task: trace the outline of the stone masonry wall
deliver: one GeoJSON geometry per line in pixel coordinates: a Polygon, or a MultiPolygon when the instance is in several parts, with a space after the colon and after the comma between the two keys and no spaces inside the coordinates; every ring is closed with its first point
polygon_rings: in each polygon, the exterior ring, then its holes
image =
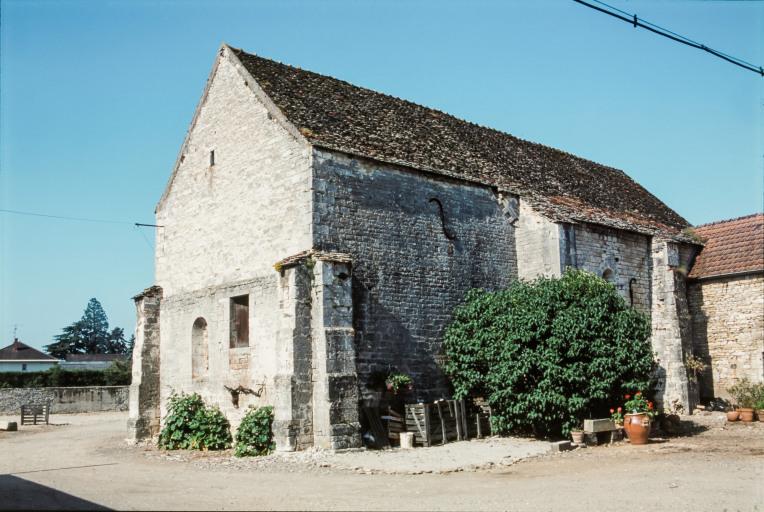
{"type": "Polygon", "coordinates": [[[690,282],[688,289],[688,298],[692,321],[693,343],[695,355],[701,357],[708,366],[700,379],[701,399],[716,397],[729,398],[726,389],[745,377],[756,383],[764,380],[764,273],[750,275],[722,277],[690,282]]]}
{"type": "Polygon", "coordinates": [[[658,362],[656,393],[657,407],[670,410],[680,408],[685,413],[689,413],[697,400],[695,389],[691,388],[685,365],[685,358],[692,353],[691,331],[687,301],[685,276],[691,248],[661,239],[652,239],[652,302],[651,313],[652,333],[651,340],[658,362]]]}
{"type": "Polygon", "coordinates": [[[608,271],[609,279],[629,305],[633,299],[633,307],[649,315],[651,300],[651,269],[650,238],[644,235],[588,224],[579,224],[574,226],[575,234],[574,240],[577,267],[594,273],[601,277],[608,271]]]}
{"type": "Polygon", "coordinates": [[[156,256],[156,283],[163,288],[165,297],[243,281],[268,274],[276,261],[311,247],[311,178],[309,145],[297,139],[276,120],[254,89],[255,85],[225,49],[183,148],[177,170],[166,195],[157,207],[157,233],[156,256]],[[211,165],[211,151],[214,151],[214,165],[211,165]]]}
{"type": "Polygon", "coordinates": [[[490,189],[317,150],[314,155],[315,177],[314,245],[318,249],[351,254],[353,263],[352,285],[358,378],[362,397],[370,399],[376,395],[367,385],[375,372],[387,373],[392,368],[413,376],[417,399],[433,399],[450,395],[447,383],[439,366],[442,336],[454,307],[461,302],[467,290],[478,287],[495,288],[507,286],[517,275],[514,233],[496,194],[490,189]]]}
{"type": "Polygon", "coordinates": [[[549,220],[532,210],[521,198],[519,216],[516,225],[516,244],[518,275],[520,279],[531,280],[539,276],[556,277],[561,275],[562,267],[560,259],[560,230],[559,225],[549,220]]]}
{"type": "Polygon", "coordinates": [[[51,414],[104,412],[109,411],[126,411],[128,407],[128,386],[91,386],[87,387],[18,388],[0,389],[0,414],[20,414],[21,405],[30,404],[41,405],[51,403],[51,414]]]}
{"type": "Polygon", "coordinates": [[[165,291],[161,309],[161,415],[165,415],[167,399],[172,392],[199,392],[209,403],[220,406],[235,428],[249,405],[273,403],[281,353],[276,353],[281,333],[295,326],[285,326],[280,295],[280,278],[272,265],[283,258],[312,247],[311,189],[312,183],[310,147],[284,120],[227,48],[223,48],[180,155],[177,168],[157,209],[157,232],[156,255],[156,282],[165,291]],[[230,298],[249,294],[249,347],[230,348],[230,298]],[[206,371],[192,379],[192,332],[196,321],[207,330],[194,338],[207,340],[206,371]],[[238,395],[238,408],[229,389],[246,389],[238,395]]]}

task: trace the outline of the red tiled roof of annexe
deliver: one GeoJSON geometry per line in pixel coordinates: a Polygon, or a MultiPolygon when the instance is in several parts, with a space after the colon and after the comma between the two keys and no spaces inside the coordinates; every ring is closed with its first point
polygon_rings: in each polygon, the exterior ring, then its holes
{"type": "Polygon", "coordinates": [[[0,350],[0,361],[57,361],[57,358],[51,356],[20,342],[17,338],[12,344],[0,350]]]}
{"type": "Polygon", "coordinates": [[[695,262],[688,277],[693,278],[703,278],[750,272],[764,271],[764,212],[743,217],[699,226],[694,228],[694,232],[705,241],[705,245],[695,262]]]}
{"type": "Polygon", "coordinates": [[[589,222],[651,234],[658,233],[687,241],[691,240],[680,232],[690,224],[683,218],[620,170],[593,162],[553,148],[520,139],[508,134],[465,121],[445,113],[336,79],[276,62],[232,48],[234,54],[287,119],[315,146],[421,170],[473,181],[518,194],[551,220],[563,222],[589,222]]]}

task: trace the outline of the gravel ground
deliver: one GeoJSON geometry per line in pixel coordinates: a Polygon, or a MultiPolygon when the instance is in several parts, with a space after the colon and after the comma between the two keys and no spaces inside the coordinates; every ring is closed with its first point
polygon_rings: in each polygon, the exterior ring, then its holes
{"type": "Polygon", "coordinates": [[[276,453],[263,457],[241,458],[234,457],[230,450],[215,452],[178,451],[172,452],[160,451],[144,444],[139,448],[147,458],[189,463],[196,467],[208,469],[228,469],[279,472],[318,472],[327,470],[348,471],[369,474],[403,474],[414,475],[426,473],[440,474],[464,471],[474,471],[510,465],[520,460],[545,454],[550,451],[550,443],[522,438],[496,438],[450,443],[443,446],[405,450],[398,449],[384,450],[352,450],[335,453],[330,451],[314,449],[289,453],[276,453]]]}
{"type": "Polygon", "coordinates": [[[17,433],[0,432],[0,509],[239,510],[243,509],[316,510],[504,510],[532,511],[559,510],[582,512],[638,506],[645,509],[681,511],[764,510],[764,424],[726,424],[719,414],[684,419],[687,434],[636,447],[625,443],[524,458],[519,455],[511,465],[496,464],[472,471],[414,474],[374,474],[379,470],[396,470],[402,456],[411,464],[448,458],[449,450],[496,451],[496,461],[523,445],[512,439],[462,443],[408,452],[357,452],[334,454],[315,450],[256,459],[236,459],[221,453],[161,452],[149,446],[125,445],[125,413],[53,416],[54,426],[25,427],[17,433]]]}

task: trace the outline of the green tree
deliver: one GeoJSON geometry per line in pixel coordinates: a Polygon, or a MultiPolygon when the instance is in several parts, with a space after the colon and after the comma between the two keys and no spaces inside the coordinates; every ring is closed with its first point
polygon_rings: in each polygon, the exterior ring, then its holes
{"type": "Polygon", "coordinates": [[[131,344],[124,338],[124,329],[117,327],[110,331],[107,316],[100,303],[96,298],[91,298],[85,310],[81,319],[62,329],[62,333],[54,337],[55,342],[45,347],[48,353],[55,357],[62,358],[67,354],[87,353],[85,354],[108,353],[128,354],[131,350],[131,344]]]}
{"type": "Polygon", "coordinates": [[[649,342],[650,326],[646,316],[629,307],[611,284],[593,274],[582,271],[569,271],[559,279],[542,278],[532,282],[515,282],[508,289],[495,292],[473,290],[468,293],[465,304],[457,308],[444,337],[444,346],[448,359],[444,368],[451,378],[458,398],[472,394],[484,396],[492,406],[494,430],[500,433],[529,432],[543,436],[565,435],[585,417],[609,417],[609,408],[619,403],[624,394],[647,389],[653,366],[653,353],[649,342]]]}

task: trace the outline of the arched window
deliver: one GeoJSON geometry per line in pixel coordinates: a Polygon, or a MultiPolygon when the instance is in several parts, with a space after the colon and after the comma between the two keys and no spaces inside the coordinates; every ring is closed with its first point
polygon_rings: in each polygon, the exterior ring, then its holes
{"type": "Polygon", "coordinates": [[[613,271],[609,268],[602,273],[602,278],[612,284],[616,283],[615,282],[615,277],[613,271]]]}
{"type": "Polygon", "coordinates": [[[192,380],[198,380],[207,376],[208,370],[208,346],[207,323],[204,318],[200,317],[195,320],[193,325],[192,332],[192,380]]]}

